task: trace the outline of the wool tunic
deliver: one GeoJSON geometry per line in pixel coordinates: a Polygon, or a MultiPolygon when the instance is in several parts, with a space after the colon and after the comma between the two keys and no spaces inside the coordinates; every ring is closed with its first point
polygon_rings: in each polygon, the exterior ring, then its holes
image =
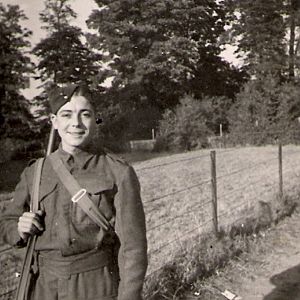
{"type": "MultiPolygon", "coordinates": [[[[140,195],[140,185],[134,169],[124,161],[103,151],[99,152],[78,150],[74,156],[66,152],[60,146],[56,152],[49,155],[58,155],[82,188],[86,189],[91,199],[99,208],[115,229],[117,236],[114,240],[103,232],[82,210],[79,206],[71,201],[71,196],[53,169],[49,157],[46,158],[42,172],[39,197],[40,210],[44,211],[43,219],[45,230],[38,236],[36,244],[37,262],[39,271],[34,285],[30,288],[29,299],[61,300],[96,299],[140,300],[145,275],[147,267],[147,247],[144,211],[140,195]]],[[[24,170],[15,191],[13,200],[2,215],[0,219],[0,233],[6,242],[17,247],[25,246],[20,239],[17,229],[18,218],[25,212],[29,210],[35,162],[24,170]]]]}

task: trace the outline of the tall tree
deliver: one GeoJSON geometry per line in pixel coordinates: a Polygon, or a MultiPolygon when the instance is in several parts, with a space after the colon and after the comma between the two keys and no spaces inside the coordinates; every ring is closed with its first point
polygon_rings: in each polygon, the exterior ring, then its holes
{"type": "Polygon", "coordinates": [[[272,74],[280,77],[285,75],[287,71],[287,62],[288,58],[285,51],[286,47],[285,40],[286,30],[283,13],[285,12],[284,1],[280,0],[268,0],[264,1],[256,0],[233,0],[234,12],[237,17],[236,21],[232,27],[233,36],[238,40],[238,53],[242,53],[246,65],[250,74],[256,77],[263,76],[267,74],[272,74]]]}
{"type": "Polygon", "coordinates": [[[214,85],[219,74],[214,71],[224,68],[224,63],[218,56],[220,52],[219,38],[224,29],[226,18],[225,7],[221,1],[207,0],[169,1],[155,0],[109,0],[96,0],[100,9],[92,13],[88,21],[89,27],[98,31],[98,35],[90,36],[91,45],[107,54],[111,58],[110,66],[114,72],[113,89],[121,91],[123,103],[139,105],[147,103],[158,107],[162,110],[169,107],[174,107],[178,102],[179,98],[187,92],[193,92],[198,95],[205,92],[216,93],[216,86],[221,87],[223,93],[228,86],[226,80],[223,85],[214,85]],[[209,80],[205,80],[208,73],[213,74],[218,74],[209,80]]]}
{"type": "Polygon", "coordinates": [[[300,36],[299,32],[300,20],[300,0],[284,0],[285,7],[286,25],[289,39],[288,44],[288,54],[289,58],[288,63],[288,73],[290,80],[294,80],[296,75],[299,74],[300,65],[299,60],[299,56],[300,36]]]}
{"type": "Polygon", "coordinates": [[[80,28],[70,25],[71,21],[76,18],[76,14],[69,4],[70,0],[47,0],[45,3],[45,8],[40,14],[40,19],[44,25],[43,28],[48,32],[48,36],[40,41],[33,49],[33,54],[37,56],[39,60],[37,67],[39,75],[36,77],[49,85],[49,81],[55,84],[63,84],[69,82],[77,83],[82,82],[99,85],[99,82],[93,82],[93,78],[97,75],[100,68],[99,61],[101,56],[92,52],[83,41],[83,33],[80,28]]]}
{"type": "Polygon", "coordinates": [[[23,11],[16,5],[11,5],[5,6],[0,3],[0,78],[0,117],[1,121],[0,134],[1,137],[11,137],[26,138],[30,133],[30,124],[31,115],[29,109],[29,103],[21,93],[21,89],[26,88],[29,83],[29,76],[33,66],[29,57],[27,54],[27,50],[30,45],[28,39],[31,35],[31,31],[21,25],[20,21],[27,19],[23,11]]]}

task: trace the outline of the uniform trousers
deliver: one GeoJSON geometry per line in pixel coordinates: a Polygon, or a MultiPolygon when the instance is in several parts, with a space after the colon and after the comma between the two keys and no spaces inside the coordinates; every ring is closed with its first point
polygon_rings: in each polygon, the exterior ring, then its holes
{"type": "Polygon", "coordinates": [[[115,269],[112,264],[107,261],[95,261],[93,265],[91,264],[93,260],[89,259],[86,264],[84,260],[83,260],[78,263],[62,262],[40,257],[38,259],[38,273],[35,280],[29,290],[28,297],[29,300],[110,300],[117,300],[118,284],[118,273],[115,269]]]}

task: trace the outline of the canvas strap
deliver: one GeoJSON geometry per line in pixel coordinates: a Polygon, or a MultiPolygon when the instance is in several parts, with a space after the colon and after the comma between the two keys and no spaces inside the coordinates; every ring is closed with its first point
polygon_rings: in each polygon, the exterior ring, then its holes
{"type": "Polygon", "coordinates": [[[106,232],[114,232],[114,229],[104,215],[100,210],[89,197],[87,191],[81,187],[75,178],[71,174],[66,167],[61,159],[58,155],[53,154],[49,157],[54,170],[57,174],[60,180],[66,188],[72,197],[71,199],[75,205],[79,205],[79,206],[93,221],[95,223],[106,232]]]}
{"type": "MultiPolygon", "coordinates": [[[[16,295],[16,300],[22,300],[26,299],[27,295],[27,289],[29,285],[32,274],[32,267],[34,255],[35,245],[36,243],[37,235],[32,235],[34,236],[30,236],[27,242],[27,247],[22,267],[20,278],[16,295]]],[[[39,189],[41,177],[42,170],[45,158],[40,158],[36,163],[34,173],[32,191],[31,195],[30,212],[36,212],[39,208],[39,189]]]]}

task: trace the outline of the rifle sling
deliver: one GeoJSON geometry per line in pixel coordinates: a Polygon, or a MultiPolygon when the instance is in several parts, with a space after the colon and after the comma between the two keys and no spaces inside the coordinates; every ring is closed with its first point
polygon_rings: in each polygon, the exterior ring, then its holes
{"type": "Polygon", "coordinates": [[[72,197],[72,200],[76,206],[77,203],[80,207],[93,221],[95,223],[106,232],[110,231],[114,232],[114,229],[104,215],[100,210],[89,197],[85,190],[81,187],[74,177],[71,174],[63,163],[59,156],[54,154],[49,156],[52,166],[54,170],[57,174],[60,180],[66,188],[72,197]]]}
{"type": "MultiPolygon", "coordinates": [[[[31,268],[33,260],[34,253],[37,236],[33,235],[34,236],[30,236],[27,242],[27,246],[24,260],[22,266],[21,274],[16,295],[16,300],[22,300],[26,299],[27,289],[28,288],[31,275],[31,268]]],[[[45,158],[40,158],[36,163],[34,173],[32,191],[30,207],[30,212],[36,212],[39,208],[39,189],[41,177],[42,170],[45,158]]]]}

